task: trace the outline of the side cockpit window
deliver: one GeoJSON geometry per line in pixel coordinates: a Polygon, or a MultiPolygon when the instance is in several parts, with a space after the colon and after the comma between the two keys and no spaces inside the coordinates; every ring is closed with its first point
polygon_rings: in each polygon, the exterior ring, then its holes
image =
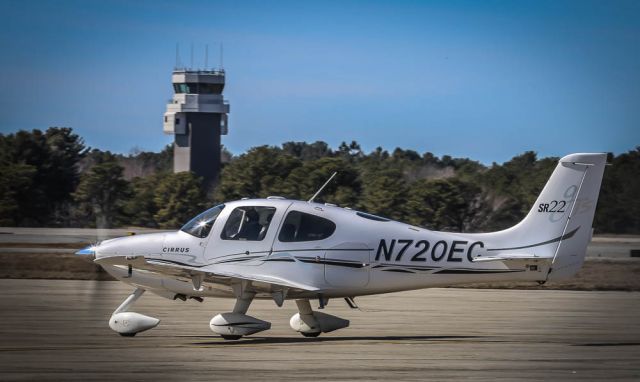
{"type": "Polygon", "coordinates": [[[183,226],[180,231],[182,231],[199,238],[203,238],[207,237],[212,228],[215,221],[224,207],[224,205],[218,205],[198,215],[183,226]]]}
{"type": "Polygon", "coordinates": [[[221,234],[221,239],[226,240],[235,240],[258,241],[263,240],[267,232],[276,209],[273,207],[251,206],[239,207],[234,209],[229,216],[221,234]]]}
{"type": "Polygon", "coordinates": [[[318,216],[297,211],[292,211],[287,214],[278,237],[279,241],[284,242],[296,242],[322,240],[328,238],[334,233],[336,226],[332,221],[318,216]]]}

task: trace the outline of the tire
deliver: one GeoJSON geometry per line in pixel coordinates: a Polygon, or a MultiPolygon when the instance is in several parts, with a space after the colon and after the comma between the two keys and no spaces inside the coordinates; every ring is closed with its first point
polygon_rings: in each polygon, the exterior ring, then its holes
{"type": "Polygon", "coordinates": [[[310,333],[301,332],[301,333],[304,337],[313,338],[317,337],[322,333],[320,332],[308,332],[310,333]]]}
{"type": "Polygon", "coordinates": [[[242,335],[221,335],[221,337],[225,340],[237,340],[243,337],[242,336],[242,335]]]}

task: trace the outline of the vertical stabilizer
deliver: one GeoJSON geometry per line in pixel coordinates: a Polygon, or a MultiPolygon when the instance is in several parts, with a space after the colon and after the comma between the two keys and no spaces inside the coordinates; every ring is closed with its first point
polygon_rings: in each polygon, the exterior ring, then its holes
{"type": "Polygon", "coordinates": [[[592,233],[592,226],[606,161],[606,154],[575,154],[561,159],[560,164],[583,172],[583,178],[576,191],[577,195],[569,210],[565,227],[563,231],[563,236],[575,231],[571,239],[564,239],[559,242],[553,261],[548,280],[556,280],[571,277],[581,268],[585,258],[587,246],[591,239],[592,233]]]}
{"type": "Polygon", "coordinates": [[[556,280],[570,277],[576,273],[583,264],[587,246],[591,238],[593,220],[606,160],[606,153],[581,153],[567,155],[561,159],[527,216],[518,224],[512,228],[488,235],[495,240],[495,247],[487,250],[493,255],[508,254],[528,254],[538,257],[553,259],[548,280],[556,280]]]}

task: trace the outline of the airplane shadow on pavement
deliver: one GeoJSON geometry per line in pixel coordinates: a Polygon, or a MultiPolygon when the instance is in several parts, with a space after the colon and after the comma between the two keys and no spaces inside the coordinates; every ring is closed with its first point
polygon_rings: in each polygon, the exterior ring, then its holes
{"type": "Polygon", "coordinates": [[[192,343],[193,345],[206,346],[226,346],[241,345],[274,344],[302,343],[313,342],[333,342],[364,341],[389,342],[398,341],[421,342],[454,340],[467,339],[473,339],[484,338],[479,336],[453,336],[356,336],[334,337],[319,337],[315,338],[293,337],[249,337],[238,340],[227,341],[220,338],[213,341],[196,342],[192,343]]]}

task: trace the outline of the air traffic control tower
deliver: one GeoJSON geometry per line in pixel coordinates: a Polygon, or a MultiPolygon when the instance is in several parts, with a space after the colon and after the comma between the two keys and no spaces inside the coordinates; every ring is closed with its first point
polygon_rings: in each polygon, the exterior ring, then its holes
{"type": "Polygon", "coordinates": [[[202,177],[207,188],[217,182],[219,176],[221,159],[221,147],[220,136],[228,134],[228,121],[229,105],[224,99],[222,94],[225,83],[225,70],[174,70],[172,77],[174,96],[168,103],[164,117],[163,130],[165,134],[171,134],[175,135],[174,146],[174,173],[185,171],[191,171],[202,177]]]}

